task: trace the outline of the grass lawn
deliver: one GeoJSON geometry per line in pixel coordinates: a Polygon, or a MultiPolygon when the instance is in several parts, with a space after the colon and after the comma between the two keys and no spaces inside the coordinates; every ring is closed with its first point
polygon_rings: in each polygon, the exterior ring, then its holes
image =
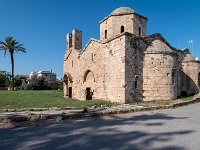
{"type": "MultiPolygon", "coordinates": [[[[94,105],[98,106],[107,104],[107,106],[116,105],[111,103],[107,101],[99,100],[95,100],[81,101],[74,99],[65,99],[63,96],[63,92],[61,91],[48,90],[40,91],[26,90],[10,91],[6,91],[0,90],[0,109],[7,109],[28,108],[50,108],[55,107],[62,108],[71,107],[79,109],[84,108],[90,107],[94,105]]],[[[156,101],[144,102],[144,101],[132,103],[135,105],[143,106],[148,107],[154,106],[167,105],[183,101],[191,100],[193,97],[192,96],[188,97],[174,100],[164,100],[156,101]]]]}
{"type": "Polygon", "coordinates": [[[49,90],[40,91],[26,90],[20,90],[16,91],[0,91],[0,109],[8,109],[27,108],[47,108],[56,107],[61,108],[70,107],[74,107],[79,109],[82,108],[90,107],[94,105],[98,106],[103,105],[111,105],[111,103],[106,101],[100,100],[95,100],[81,101],[74,99],[65,99],[63,96],[63,92],[59,91],[49,90]]]}

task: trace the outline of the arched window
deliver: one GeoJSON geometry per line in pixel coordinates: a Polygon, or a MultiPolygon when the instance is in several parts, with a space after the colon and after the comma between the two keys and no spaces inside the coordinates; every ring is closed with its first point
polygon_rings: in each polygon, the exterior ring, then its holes
{"type": "Polygon", "coordinates": [[[107,30],[105,30],[105,39],[107,39],[107,30]]]}
{"type": "Polygon", "coordinates": [[[83,81],[85,82],[90,81],[88,82],[92,81],[95,82],[94,75],[92,71],[88,70],[87,70],[84,75],[84,77],[83,81]]]}
{"type": "Polygon", "coordinates": [[[121,33],[125,32],[124,31],[124,26],[121,26],[121,33]]]}

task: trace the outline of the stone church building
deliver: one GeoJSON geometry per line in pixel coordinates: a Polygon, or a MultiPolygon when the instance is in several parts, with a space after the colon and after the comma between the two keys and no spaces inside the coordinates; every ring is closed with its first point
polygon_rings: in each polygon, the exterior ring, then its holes
{"type": "Polygon", "coordinates": [[[150,101],[151,100],[167,100],[174,99],[182,95],[191,95],[199,92],[200,82],[200,61],[197,60],[192,56],[187,48],[182,50],[173,47],[165,40],[161,34],[157,33],[150,35],[146,35],[147,18],[139,14],[129,7],[120,7],[115,10],[105,18],[99,22],[100,26],[100,39],[90,39],[86,46],[82,49],[82,31],[74,29],[71,33],[67,34],[67,49],[64,56],[64,96],[81,100],[97,99],[108,100],[112,102],[125,103],[130,103],[136,100],[150,101]]]}

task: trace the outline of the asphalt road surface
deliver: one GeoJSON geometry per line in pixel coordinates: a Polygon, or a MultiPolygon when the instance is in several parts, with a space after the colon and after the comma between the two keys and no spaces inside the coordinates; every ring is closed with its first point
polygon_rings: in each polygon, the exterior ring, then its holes
{"type": "Polygon", "coordinates": [[[20,150],[18,149],[27,150],[37,149],[54,150],[60,149],[71,150],[200,150],[200,104],[194,104],[192,105],[174,109],[164,110],[149,112],[144,112],[128,114],[97,117],[86,119],[68,120],[56,122],[57,121],[46,121],[33,123],[33,124],[15,128],[0,128],[0,150],[20,150]]]}

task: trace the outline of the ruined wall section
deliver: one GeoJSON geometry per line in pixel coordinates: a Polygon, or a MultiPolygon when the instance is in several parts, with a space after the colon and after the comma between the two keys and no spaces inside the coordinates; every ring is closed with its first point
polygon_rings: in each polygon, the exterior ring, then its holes
{"type": "Polygon", "coordinates": [[[177,97],[178,79],[178,75],[177,71],[181,68],[178,68],[177,63],[177,58],[178,56],[175,51],[174,51],[167,45],[161,41],[159,40],[153,40],[152,45],[148,47],[145,53],[145,55],[143,67],[143,99],[144,101],[155,100],[163,100],[174,99],[177,97]]]}
{"type": "Polygon", "coordinates": [[[66,77],[68,81],[64,81],[64,97],[69,97],[69,88],[73,89],[72,90],[72,98],[78,98],[79,94],[78,88],[80,85],[80,80],[78,75],[77,72],[79,72],[80,68],[80,62],[79,55],[82,50],[82,31],[75,29],[71,32],[73,33],[68,33],[66,37],[66,43],[67,43],[66,47],[66,51],[64,57],[64,62],[63,67],[64,73],[64,77],[66,77]]]}
{"type": "Polygon", "coordinates": [[[72,47],[77,50],[81,52],[82,50],[82,31],[75,29],[72,31],[72,47]]]}

